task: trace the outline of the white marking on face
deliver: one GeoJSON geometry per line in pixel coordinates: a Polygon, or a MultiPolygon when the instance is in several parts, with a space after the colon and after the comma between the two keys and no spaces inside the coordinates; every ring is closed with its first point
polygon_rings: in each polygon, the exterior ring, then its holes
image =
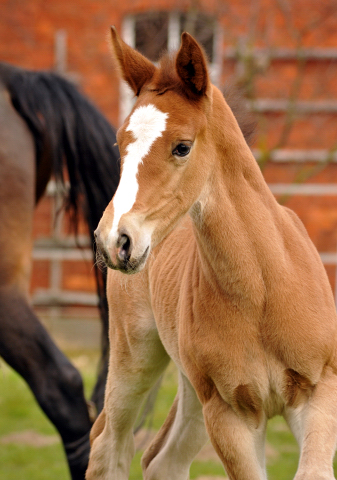
{"type": "Polygon", "coordinates": [[[114,213],[113,225],[109,234],[109,243],[116,240],[119,222],[122,215],[130,211],[135,202],[138,190],[138,186],[137,175],[139,166],[150,151],[152,145],[162,134],[165,131],[168,114],[161,111],[151,104],[137,108],[130,117],[129,124],[125,131],[131,131],[136,141],[129,144],[126,149],[126,154],[124,158],[122,174],[118,188],[113,199],[114,213]]]}

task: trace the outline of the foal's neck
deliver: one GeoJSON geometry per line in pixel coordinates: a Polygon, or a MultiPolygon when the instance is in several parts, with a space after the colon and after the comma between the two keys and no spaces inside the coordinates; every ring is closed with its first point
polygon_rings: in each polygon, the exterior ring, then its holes
{"type": "Polygon", "coordinates": [[[257,300],[264,294],[262,269],[264,249],[271,249],[266,243],[274,235],[278,235],[275,231],[275,219],[280,215],[280,208],[266,184],[259,168],[247,144],[231,111],[225,105],[226,111],[216,111],[216,123],[218,124],[221,114],[225,117],[222,124],[227,128],[219,133],[218,128],[214,128],[213,142],[216,159],[212,173],[202,195],[191,211],[201,262],[205,272],[219,288],[234,296],[248,295],[257,300]]]}

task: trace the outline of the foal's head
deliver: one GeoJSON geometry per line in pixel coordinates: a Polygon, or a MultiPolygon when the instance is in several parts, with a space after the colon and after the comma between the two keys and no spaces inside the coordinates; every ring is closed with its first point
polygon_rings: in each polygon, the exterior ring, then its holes
{"type": "Polygon", "coordinates": [[[117,139],[120,151],[122,171],[119,186],[104,214],[96,231],[97,243],[109,267],[129,273],[135,273],[142,269],[150,252],[176,225],[180,218],[186,214],[202,195],[212,157],[212,144],[209,140],[208,116],[211,108],[213,88],[209,80],[205,55],[196,41],[187,33],[183,33],[181,46],[175,57],[165,56],[157,67],[139,53],[124,43],[112,28],[112,44],[114,56],[122,76],[132,89],[137,97],[133,110],[117,133],[117,139]]]}

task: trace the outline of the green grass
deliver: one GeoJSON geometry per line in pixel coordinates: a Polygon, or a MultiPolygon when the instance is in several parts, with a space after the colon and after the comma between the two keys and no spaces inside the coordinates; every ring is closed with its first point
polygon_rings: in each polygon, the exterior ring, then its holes
{"type": "MultiPolygon", "coordinates": [[[[0,479],[9,480],[67,480],[69,476],[62,447],[55,430],[37,405],[30,391],[20,377],[2,362],[0,368],[0,479]],[[21,435],[19,442],[16,437],[10,442],[4,442],[8,436],[15,434],[21,435]],[[26,436],[22,437],[25,432],[33,438],[32,442],[25,443],[26,436]],[[47,444],[40,446],[36,445],[36,438],[47,444]],[[48,445],[48,441],[54,442],[48,445]]],[[[298,447],[283,419],[276,416],[269,424],[267,438],[267,457],[268,479],[273,480],[291,480],[296,472],[298,457],[298,447]]],[[[148,424],[152,430],[158,429],[163,422],[176,394],[176,373],[174,367],[170,366],[167,371],[156,404],[155,412],[148,424]]],[[[90,351],[73,351],[67,353],[81,370],[84,378],[86,392],[89,397],[95,378],[97,353],[90,351]]],[[[198,459],[193,462],[190,472],[191,479],[195,479],[201,476],[225,476],[223,468],[219,461],[212,456],[208,459],[202,460],[198,459]]],[[[137,452],[132,463],[129,480],[142,480],[140,462],[142,452],[137,452]]]]}
{"type": "Polygon", "coordinates": [[[6,480],[59,480],[68,478],[68,471],[61,443],[54,437],[58,434],[37,405],[30,391],[21,378],[12,370],[2,363],[0,371],[0,478],[6,480]],[[16,434],[26,432],[31,435],[39,434],[45,438],[46,442],[55,440],[55,444],[38,447],[29,444],[29,436],[24,438],[28,443],[2,442],[11,434],[16,434]]]}
{"type": "Polygon", "coordinates": [[[62,448],[60,444],[52,446],[37,449],[26,445],[19,445],[11,444],[7,446],[1,445],[0,464],[0,477],[7,480],[28,480],[32,479],[39,480],[59,480],[68,478],[68,471],[65,462],[62,448]]]}

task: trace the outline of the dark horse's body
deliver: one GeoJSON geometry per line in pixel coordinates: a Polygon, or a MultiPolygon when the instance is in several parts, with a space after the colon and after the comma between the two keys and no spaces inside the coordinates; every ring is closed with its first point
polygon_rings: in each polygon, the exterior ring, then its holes
{"type": "MultiPolygon", "coordinates": [[[[73,480],[83,479],[88,459],[90,421],[80,374],[56,346],[34,313],[28,299],[28,291],[32,241],[32,224],[34,207],[44,192],[51,175],[63,182],[63,169],[67,168],[70,186],[68,203],[75,215],[79,208],[83,208],[91,235],[116,188],[119,180],[118,150],[114,147],[115,133],[105,118],[67,81],[51,73],[33,72],[0,63],[0,356],[25,379],[43,410],[59,431],[63,442],[73,480]]],[[[96,271],[97,283],[103,327],[103,356],[97,382],[92,397],[99,411],[102,407],[106,373],[107,345],[107,310],[105,292],[106,277],[104,272],[96,271]]]]}

